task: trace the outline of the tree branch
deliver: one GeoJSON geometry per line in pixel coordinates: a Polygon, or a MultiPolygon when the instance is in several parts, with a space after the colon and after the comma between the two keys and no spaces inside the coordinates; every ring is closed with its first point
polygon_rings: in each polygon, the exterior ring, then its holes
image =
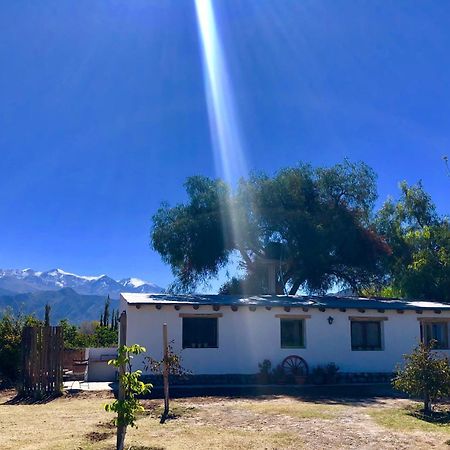
{"type": "Polygon", "coordinates": [[[251,268],[253,266],[253,262],[250,258],[246,252],[241,246],[237,246],[238,248],[238,250],[245,263],[247,267],[247,269],[251,268]]]}

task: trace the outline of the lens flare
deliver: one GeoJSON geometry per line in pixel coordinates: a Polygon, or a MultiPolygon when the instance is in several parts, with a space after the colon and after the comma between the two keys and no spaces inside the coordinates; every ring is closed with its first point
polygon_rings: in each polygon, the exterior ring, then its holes
{"type": "MultiPolygon", "coordinates": [[[[240,178],[247,175],[247,170],[234,102],[232,86],[229,77],[224,52],[218,32],[213,8],[210,0],[195,0],[195,4],[202,55],[205,89],[211,137],[217,173],[231,186],[240,178]]],[[[226,240],[230,239],[239,245],[242,240],[242,228],[238,223],[238,213],[231,204],[222,205],[222,214],[223,220],[229,222],[231,226],[231,235],[224,236],[226,240]]]]}
{"type": "MultiPolygon", "coordinates": [[[[231,188],[240,178],[246,178],[248,173],[233,93],[233,89],[230,79],[224,51],[220,38],[211,0],[195,0],[195,6],[198,24],[199,39],[201,47],[205,89],[210,130],[217,174],[225,180],[231,188]]],[[[230,230],[225,226],[224,237],[225,241],[234,241],[234,249],[239,248],[245,252],[242,244],[245,240],[246,232],[245,220],[241,220],[239,212],[233,204],[221,204],[222,221],[230,224],[230,230]]],[[[237,263],[235,276],[239,273],[237,263]]]]}
{"type": "Polygon", "coordinates": [[[202,52],[204,79],[211,136],[213,146],[217,173],[231,185],[239,178],[247,175],[247,167],[242,146],[242,139],[238,124],[236,110],[234,104],[233,91],[229,77],[224,53],[218,33],[214,12],[211,0],[195,0],[195,6],[202,52]]]}

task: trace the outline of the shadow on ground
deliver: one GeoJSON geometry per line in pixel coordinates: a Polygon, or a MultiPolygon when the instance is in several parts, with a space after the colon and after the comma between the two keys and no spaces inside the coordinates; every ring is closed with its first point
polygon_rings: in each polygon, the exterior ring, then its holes
{"type": "Polygon", "coordinates": [[[1,404],[4,405],[28,405],[45,404],[50,402],[62,396],[61,394],[54,394],[34,396],[29,395],[17,394],[12,398],[1,404]]]}
{"type": "Polygon", "coordinates": [[[431,414],[426,414],[422,411],[413,410],[408,414],[411,416],[429,423],[444,425],[450,424],[450,410],[440,409],[442,410],[436,410],[430,413],[431,414]]]}
{"type": "MultiPolygon", "coordinates": [[[[368,405],[372,403],[378,402],[383,398],[406,398],[392,389],[391,384],[353,384],[351,385],[323,385],[317,386],[313,385],[301,386],[268,385],[260,386],[181,386],[170,386],[170,392],[171,398],[209,397],[234,398],[260,400],[274,399],[281,395],[286,396],[303,401],[316,403],[343,404],[368,405]]],[[[152,390],[151,394],[146,398],[163,398],[163,393],[159,386],[155,386],[152,390]]]]}

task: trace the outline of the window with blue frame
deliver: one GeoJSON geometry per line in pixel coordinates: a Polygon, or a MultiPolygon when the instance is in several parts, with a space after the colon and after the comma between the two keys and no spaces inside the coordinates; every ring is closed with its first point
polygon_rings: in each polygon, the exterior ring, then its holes
{"type": "Polygon", "coordinates": [[[280,319],[281,337],[281,348],[305,348],[304,330],[304,319],[280,319]]]}
{"type": "Polygon", "coordinates": [[[184,317],[182,325],[182,348],[218,348],[218,318],[210,318],[194,317],[190,318],[184,317]]]}
{"type": "Polygon", "coordinates": [[[382,350],[382,325],[380,321],[359,320],[351,320],[351,348],[355,351],[361,350],[366,351],[373,351],[382,350]]]}
{"type": "Polygon", "coordinates": [[[435,341],[434,349],[449,349],[449,333],[448,322],[444,321],[436,321],[422,321],[422,341],[428,345],[431,341],[435,341]]]}

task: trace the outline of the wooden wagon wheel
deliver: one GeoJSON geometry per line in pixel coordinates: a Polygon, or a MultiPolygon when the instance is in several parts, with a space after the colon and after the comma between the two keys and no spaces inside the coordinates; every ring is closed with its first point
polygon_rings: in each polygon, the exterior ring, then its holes
{"type": "Polygon", "coordinates": [[[295,355],[290,355],[282,361],[281,365],[286,375],[301,376],[307,376],[309,371],[308,366],[305,360],[299,356],[295,355]]]}

